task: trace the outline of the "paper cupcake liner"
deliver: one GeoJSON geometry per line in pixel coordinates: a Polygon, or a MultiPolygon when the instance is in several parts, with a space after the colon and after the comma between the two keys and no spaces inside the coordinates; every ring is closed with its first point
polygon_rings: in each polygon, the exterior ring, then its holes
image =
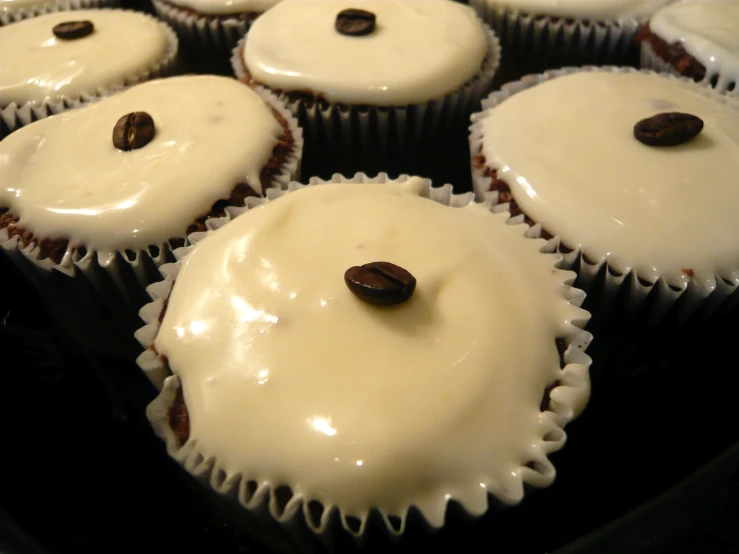
{"type": "MultiPolygon", "coordinates": [[[[53,99],[48,99],[37,102],[27,102],[21,106],[16,103],[0,108],[0,140],[18,128],[38,120],[108,96],[129,86],[160,77],[166,76],[174,73],[177,59],[178,41],[176,34],[166,23],[158,22],[167,38],[167,48],[162,58],[153,63],[148,67],[138,73],[127,76],[109,85],[75,95],[63,96],[53,99]]],[[[153,16],[141,13],[141,15],[156,20],[153,16]]]]}
{"type": "MultiPolygon", "coordinates": [[[[48,308],[74,335],[82,344],[98,352],[109,353],[132,359],[141,352],[135,341],[128,343],[120,337],[129,337],[140,324],[137,312],[149,299],[145,289],[148,285],[162,278],[157,268],[166,263],[175,261],[173,250],[181,243],[188,244],[184,230],[182,236],[136,251],[128,249],[112,253],[103,253],[83,248],[79,240],[71,239],[61,262],[57,264],[48,258],[40,259],[41,252],[33,243],[24,248],[18,236],[9,239],[8,229],[2,228],[0,232],[0,248],[36,284],[48,308]]],[[[256,90],[262,98],[285,118],[293,138],[293,149],[284,162],[280,172],[271,179],[275,188],[286,188],[288,183],[299,176],[303,145],[302,131],[291,113],[275,95],[256,90]]]]}
{"type": "MultiPolygon", "coordinates": [[[[457,90],[437,99],[422,103],[399,107],[382,107],[330,104],[304,99],[293,99],[285,92],[279,93],[303,126],[306,138],[306,147],[330,162],[331,170],[352,173],[360,169],[368,173],[386,172],[392,174],[408,171],[408,166],[416,167],[433,148],[446,145],[450,136],[456,136],[467,123],[471,113],[478,109],[482,98],[491,90],[493,78],[501,60],[500,44],[495,33],[483,22],[488,44],[488,52],[480,72],[457,90]]],[[[246,78],[242,55],[246,38],[241,40],[233,52],[231,62],[235,75],[242,80],[246,78]]]]}
{"type": "MultiPolygon", "coordinates": [[[[648,41],[642,41],[640,44],[640,67],[663,73],[669,73],[678,76],[682,76],[678,70],[669,62],[660,57],[654,50],[648,41]]],[[[725,72],[722,76],[720,70],[712,70],[706,67],[706,73],[703,79],[698,81],[713,87],[716,91],[730,95],[739,95],[739,91],[736,81],[731,75],[725,72]]]]}
{"type": "Polygon", "coordinates": [[[641,23],[635,19],[627,19],[615,21],[585,21],[566,18],[522,13],[491,4],[490,0],[470,0],[469,4],[497,33],[506,54],[511,53],[516,59],[545,60],[557,65],[571,65],[587,63],[598,64],[625,64],[632,60],[636,63],[637,52],[634,42],[634,37],[641,23]]]}
{"type": "Polygon", "coordinates": [[[238,14],[218,16],[197,13],[192,10],[178,7],[161,0],[151,0],[158,16],[172,26],[183,43],[194,48],[199,52],[204,54],[211,53],[227,56],[249,29],[258,14],[238,14]]]}
{"type": "MultiPolygon", "coordinates": [[[[576,271],[578,275],[577,285],[590,295],[597,290],[600,314],[606,314],[617,305],[631,316],[639,311],[643,312],[651,323],[655,324],[662,320],[668,313],[672,313],[679,322],[693,315],[699,308],[703,316],[707,317],[720,308],[727,309],[735,305],[739,298],[736,292],[739,287],[739,269],[715,276],[715,286],[708,290],[701,288],[691,279],[686,286],[669,283],[661,276],[653,282],[649,282],[639,276],[634,269],[622,273],[610,267],[605,256],[597,260],[588,260],[579,247],[562,243],[558,235],[547,241],[545,251],[559,253],[563,258],[562,267],[576,271]]],[[[591,67],[577,68],[572,67],[549,71],[535,75],[527,75],[520,80],[504,85],[501,90],[491,93],[482,103],[483,111],[473,115],[469,138],[472,161],[472,177],[473,189],[477,197],[498,204],[498,193],[491,190],[491,179],[485,175],[485,167],[478,167],[474,160],[482,147],[483,131],[482,122],[488,111],[514,94],[546,81],[581,71],[632,72],[655,73],[650,70],[639,70],[627,67],[591,67]]],[[[690,79],[671,74],[664,74],[665,78],[678,79],[693,83],[690,79]]],[[[541,227],[538,223],[531,227],[536,236],[541,236],[541,227]]],[[[524,222],[524,215],[510,219],[514,222],[524,222]]],[[[503,209],[508,210],[508,204],[499,204],[503,209]]],[[[703,87],[710,88],[707,84],[703,83],[703,87]]]]}
{"type": "Polygon", "coordinates": [[[6,13],[0,14],[0,26],[6,25],[55,11],[87,9],[106,8],[114,8],[120,6],[120,0],[51,0],[47,2],[6,13]]]}
{"type": "MultiPolygon", "coordinates": [[[[239,474],[227,474],[217,460],[203,453],[196,439],[192,437],[181,446],[169,424],[168,412],[179,384],[178,375],[172,375],[153,347],[164,303],[171,291],[182,263],[192,246],[174,251],[179,262],[159,268],[166,280],[151,285],[147,290],[153,301],[142,308],[140,316],[147,324],[134,334],[145,350],[137,360],[138,365],[161,392],[147,409],[147,415],[157,435],[165,441],[168,453],[204,484],[236,502],[250,514],[268,525],[279,524],[280,531],[287,532],[303,551],[310,550],[308,545],[317,542],[324,548],[344,551],[347,545],[362,546],[376,535],[395,540],[402,536],[427,535],[452,518],[471,519],[495,508],[517,503],[524,495],[524,487],[545,487],[553,481],[556,472],[547,455],[560,449],[565,441],[564,425],[581,412],[589,396],[589,357],[583,352],[593,337],[581,328],[588,318],[570,321],[564,356],[565,363],[556,387],[550,391],[550,407],[546,413],[546,423],[541,430],[541,441],[536,441],[529,453],[533,459],[521,471],[517,485],[508,489],[484,492],[475,485],[475,493],[459,492],[446,497],[446,515],[441,522],[429,520],[421,507],[413,505],[404,513],[392,514],[373,508],[365,516],[357,517],[345,514],[340,506],[324,504],[296,492],[287,484],[239,474]]],[[[407,174],[394,181],[383,173],[372,179],[359,172],[351,179],[336,174],[329,182],[313,177],[307,185],[292,182],[286,191],[270,190],[267,199],[250,198],[246,207],[229,209],[226,217],[207,221],[209,232],[190,235],[190,243],[194,245],[206,236],[252,208],[306,186],[319,186],[323,183],[381,183],[407,180],[407,174]]],[[[472,193],[453,195],[451,184],[435,189],[427,179],[422,195],[446,206],[461,207],[474,201],[472,193]]],[[[571,286],[576,275],[556,268],[561,255],[550,254],[553,270],[561,275],[564,296],[573,306],[580,306],[584,298],[582,291],[571,286]]],[[[521,235],[534,237],[534,231],[525,225],[520,225],[521,235]]],[[[499,208],[487,202],[493,217],[501,217],[499,208]]]]}

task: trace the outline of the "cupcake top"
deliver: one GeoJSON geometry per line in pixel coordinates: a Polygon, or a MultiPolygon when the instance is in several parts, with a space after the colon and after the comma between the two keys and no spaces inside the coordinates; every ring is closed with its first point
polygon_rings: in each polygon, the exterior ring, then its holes
{"type": "Polygon", "coordinates": [[[281,0],[166,0],[174,5],[191,9],[198,13],[210,15],[226,15],[244,13],[262,13],[266,11],[281,0]]]}
{"type": "Polygon", "coordinates": [[[0,28],[0,71],[0,107],[13,103],[22,104],[79,95],[83,93],[93,94],[100,90],[134,82],[160,65],[176,45],[176,39],[166,25],[147,15],[124,10],[76,10],[71,12],[56,12],[43,15],[0,28]],[[71,21],[90,21],[93,25],[92,32],[78,38],[59,38],[52,30],[59,24],[71,21]]]}
{"type": "Polygon", "coordinates": [[[452,495],[474,514],[486,511],[488,491],[515,503],[523,493],[521,481],[534,481],[524,465],[534,459],[549,467],[542,438],[562,422],[553,413],[539,409],[544,389],[562,376],[556,339],[573,334],[572,320],[588,318],[586,313],[565,299],[563,282],[569,274],[554,269],[554,257],[540,253],[542,241],[525,237],[525,226],[506,225],[507,214],[493,214],[485,206],[472,203],[452,208],[420,196],[425,188],[421,178],[385,184],[327,184],[308,186],[246,212],[200,241],[183,260],[154,345],[180,379],[190,422],[190,436],[201,454],[230,476],[291,487],[295,495],[339,507],[343,513],[363,518],[371,507],[403,517],[412,503],[435,525],[442,525],[447,499],[452,495]],[[367,303],[348,290],[344,275],[349,267],[387,260],[409,271],[418,280],[412,297],[402,304],[380,307],[367,303]]]}
{"type": "Polygon", "coordinates": [[[487,163],[510,188],[516,203],[524,213],[571,248],[580,247],[589,260],[605,260],[620,273],[634,268],[638,276],[652,282],[663,275],[671,285],[684,287],[689,278],[708,290],[714,288],[714,275],[733,271],[737,266],[737,240],[739,224],[735,211],[739,196],[735,175],[739,174],[739,103],[710,89],[685,80],[643,72],[576,72],[548,80],[510,96],[482,114],[482,153],[487,163]],[[640,120],[670,111],[695,115],[704,121],[704,128],[694,139],[677,146],[649,146],[635,139],[633,127],[640,120]]]}
{"type": "Polygon", "coordinates": [[[187,76],[147,82],[90,105],[41,120],[19,129],[0,142],[0,206],[7,207],[20,218],[18,226],[31,231],[38,237],[65,237],[84,243],[89,250],[97,250],[101,255],[123,249],[139,249],[185,235],[186,228],[198,217],[207,214],[215,200],[227,198],[237,184],[245,182],[260,192],[260,174],[284,130],[262,98],[249,88],[233,79],[211,76],[187,76]],[[134,112],[146,112],[153,118],[154,133],[149,143],[125,152],[115,146],[113,138],[114,130],[121,117],[134,112]]]}
{"type": "Polygon", "coordinates": [[[483,26],[470,7],[446,0],[283,0],[256,20],[247,36],[243,53],[243,61],[253,80],[275,90],[290,91],[309,91],[332,102],[381,106],[397,106],[428,101],[454,91],[471,79],[479,72],[488,50],[488,42],[483,26]],[[337,30],[339,12],[348,9],[368,10],[374,17],[374,27],[366,35],[349,35],[337,30]]]}
{"type": "Polygon", "coordinates": [[[649,23],[651,31],[668,43],[679,43],[691,55],[706,68],[708,74],[721,74],[722,80],[739,81],[739,2],[732,0],[702,0],[676,3],[661,10],[654,15],[649,23]]]}
{"type": "Polygon", "coordinates": [[[657,10],[674,0],[487,0],[490,4],[529,14],[546,15],[557,17],[570,17],[585,20],[595,20],[599,21],[638,18],[647,18],[657,10]]]}

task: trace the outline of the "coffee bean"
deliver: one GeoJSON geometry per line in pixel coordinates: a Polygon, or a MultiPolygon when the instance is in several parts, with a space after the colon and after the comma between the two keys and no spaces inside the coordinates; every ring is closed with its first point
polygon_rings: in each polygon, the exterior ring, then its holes
{"type": "Polygon", "coordinates": [[[58,38],[65,40],[70,40],[84,37],[91,34],[94,30],[94,26],[92,22],[88,20],[84,20],[82,21],[73,21],[63,22],[54,26],[52,30],[54,35],[58,38]]]}
{"type": "Polygon", "coordinates": [[[703,128],[704,124],[702,120],[696,116],[690,114],[675,112],[661,113],[649,118],[641,120],[634,125],[633,131],[635,138],[644,144],[654,146],[673,146],[682,144],[690,140],[699,134],[703,128]]]}
{"type": "Polygon", "coordinates": [[[153,139],[155,132],[154,122],[151,116],[145,112],[133,112],[121,117],[116,124],[113,131],[113,143],[116,148],[125,151],[141,148],[147,144],[153,139]]]}
{"type": "Polygon", "coordinates": [[[409,299],[415,290],[416,280],[407,270],[388,262],[374,262],[363,265],[351,267],[345,273],[344,279],[350,290],[361,299],[373,305],[386,306],[398,304],[409,299]]]}
{"type": "Polygon", "coordinates": [[[374,30],[375,26],[376,17],[374,13],[365,10],[350,8],[341,11],[337,16],[335,24],[336,30],[343,35],[352,36],[364,36],[369,34],[374,30]]]}

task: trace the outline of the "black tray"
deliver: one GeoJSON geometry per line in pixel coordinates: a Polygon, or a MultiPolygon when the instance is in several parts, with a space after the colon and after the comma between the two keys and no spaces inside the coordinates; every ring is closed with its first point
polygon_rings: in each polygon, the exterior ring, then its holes
{"type": "MultiPolygon", "coordinates": [[[[480,520],[463,530],[442,531],[434,542],[449,551],[480,545],[500,553],[582,553],[739,552],[739,427],[736,423],[736,394],[738,379],[734,359],[738,320],[731,314],[719,314],[706,321],[695,319],[678,326],[668,321],[656,327],[615,314],[606,321],[592,320],[592,400],[583,415],[568,427],[568,442],[562,451],[552,456],[559,473],[554,486],[527,496],[521,505],[480,520]]],[[[155,390],[132,362],[94,355],[77,346],[49,321],[33,290],[4,259],[0,258],[3,286],[0,295],[0,352],[0,405],[3,414],[0,465],[0,552],[127,552],[160,548],[167,551],[264,552],[247,533],[235,528],[206,491],[169,458],[142,415],[155,390]]]]}
{"type": "MultiPolygon", "coordinates": [[[[593,357],[591,402],[582,416],[568,427],[568,441],[563,450],[551,456],[559,473],[553,487],[528,495],[519,506],[485,517],[463,529],[444,529],[431,544],[400,545],[400,553],[432,545],[446,551],[480,550],[500,554],[739,553],[739,429],[736,406],[737,369],[735,341],[739,333],[739,314],[718,314],[706,321],[696,317],[678,326],[671,318],[652,328],[640,316],[629,317],[616,311],[606,319],[596,315],[587,327],[596,337],[588,352],[593,357]]],[[[125,553],[145,551],[243,553],[268,553],[250,534],[233,525],[218,503],[166,455],[163,444],[154,436],[142,414],[156,391],[131,361],[91,353],[76,343],[48,316],[33,288],[0,254],[0,493],[0,554],[61,553],[125,553]]],[[[427,174],[438,185],[450,181],[458,191],[470,190],[466,137],[452,138],[445,156],[433,159],[427,174]]],[[[303,175],[331,176],[331,163],[306,153],[303,175]]],[[[212,65],[190,56],[185,70],[228,73],[228,64],[212,65]]],[[[521,71],[504,65],[497,79],[499,83],[520,77],[521,71]]]]}

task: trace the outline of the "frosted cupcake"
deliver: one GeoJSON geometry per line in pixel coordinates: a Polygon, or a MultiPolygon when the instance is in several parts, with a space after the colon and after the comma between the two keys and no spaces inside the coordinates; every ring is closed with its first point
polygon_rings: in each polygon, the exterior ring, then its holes
{"type": "Polygon", "coordinates": [[[162,268],[169,278],[149,288],[156,300],[141,311],[148,324],[136,334],[146,349],[137,362],[162,390],[147,414],[173,457],[224,496],[234,498],[251,516],[281,527],[299,541],[365,540],[378,530],[396,536],[423,531],[418,516],[433,527],[442,527],[448,502],[458,501],[469,515],[482,515],[494,499],[512,505],[522,500],[524,483],[543,488],[556,475],[547,455],[565,443],[564,424],[580,413],[589,394],[588,359],[582,352],[591,337],[580,329],[590,315],[578,307],[583,295],[567,285],[573,274],[555,269],[557,257],[539,252],[544,241],[528,239],[526,225],[508,226],[506,213],[495,214],[468,195],[453,196],[449,185],[436,190],[419,178],[369,180],[360,175],[349,181],[299,187],[217,223],[219,229],[201,237],[180,263],[162,268]]]}
{"type": "Polygon", "coordinates": [[[119,0],[0,0],[0,26],[54,11],[67,10],[111,7],[115,7],[120,4],[119,0]]]}
{"type": "Polygon", "coordinates": [[[153,5],[158,15],[173,27],[183,43],[202,55],[213,54],[221,54],[227,60],[230,52],[249,29],[257,17],[281,0],[153,0],[153,5]]]}
{"type": "Polygon", "coordinates": [[[50,13],[0,28],[0,111],[0,138],[23,125],[80,104],[109,94],[126,86],[168,73],[172,68],[177,52],[177,38],[169,27],[146,14],[119,10],[77,10],[50,13]]]}
{"type": "MultiPolygon", "coordinates": [[[[63,275],[62,285],[85,295],[91,289],[103,303],[122,297],[133,320],[145,297],[143,287],[160,278],[155,267],[173,259],[171,249],[186,243],[186,234],[205,229],[204,219],[224,214],[225,206],[243,205],[245,196],[262,194],[267,187],[284,187],[297,174],[303,139],[295,121],[277,99],[263,97],[232,78],[208,76],[193,76],[151,81],[95,103],[35,122],[7,136],[0,145],[0,246],[42,282],[51,275],[63,275]]],[[[123,318],[122,312],[111,311],[112,316],[123,318]]]]}
{"type": "Polygon", "coordinates": [[[470,4],[495,31],[500,38],[505,55],[510,55],[519,63],[550,67],[588,63],[603,64],[607,63],[624,64],[636,63],[638,56],[633,40],[640,24],[647,20],[655,11],[674,0],[470,0],[470,4]]]}
{"type": "Polygon", "coordinates": [[[642,67],[671,72],[709,83],[720,91],[733,91],[739,78],[739,3],[729,0],[692,0],[671,5],[657,12],[639,34],[642,67]]]}
{"type": "Polygon", "coordinates": [[[497,39],[468,6],[442,0],[283,0],[257,20],[247,35],[234,52],[233,64],[236,75],[243,80],[279,93],[306,128],[306,147],[341,166],[335,169],[393,172],[437,143],[445,143],[454,133],[466,127],[469,115],[489,89],[500,58],[497,39]]]}
{"type": "Polygon", "coordinates": [[[653,299],[652,316],[656,321],[677,302],[685,316],[702,304],[710,311],[725,301],[739,285],[739,223],[734,214],[737,172],[739,168],[739,103],[708,88],[673,76],[613,68],[568,70],[527,77],[492,94],[484,103],[485,112],[473,116],[470,147],[473,154],[473,182],[478,196],[493,192],[520,218],[526,217],[552,239],[548,248],[559,248],[568,266],[580,271],[579,285],[588,288],[603,281],[607,291],[627,293],[627,305],[637,309],[649,294],[653,299]]]}

